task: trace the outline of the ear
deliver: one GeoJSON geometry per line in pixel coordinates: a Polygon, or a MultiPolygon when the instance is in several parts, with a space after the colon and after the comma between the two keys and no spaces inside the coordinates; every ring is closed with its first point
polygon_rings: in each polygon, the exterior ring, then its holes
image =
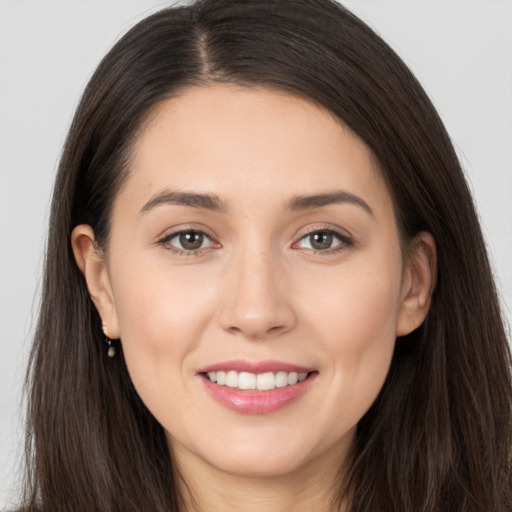
{"type": "Polygon", "coordinates": [[[105,334],[112,339],[116,339],[120,337],[118,318],[113,294],[107,267],[106,262],[101,250],[99,250],[95,241],[94,232],[90,225],[77,225],[72,232],[71,239],[71,243],[75,258],[78,266],[84,276],[91,298],[97,309],[102,320],[105,334]]]}
{"type": "Polygon", "coordinates": [[[420,232],[410,241],[407,259],[405,263],[397,323],[397,336],[405,336],[420,326],[425,319],[429,310],[437,276],[437,253],[434,239],[430,233],[420,232]]]}

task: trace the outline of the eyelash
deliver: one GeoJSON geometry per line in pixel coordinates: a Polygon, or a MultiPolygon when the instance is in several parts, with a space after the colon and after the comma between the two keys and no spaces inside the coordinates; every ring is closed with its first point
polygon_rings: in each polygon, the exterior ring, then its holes
{"type": "Polygon", "coordinates": [[[294,245],[302,241],[315,234],[325,233],[331,235],[335,238],[339,240],[340,243],[334,247],[323,250],[315,249],[310,249],[314,255],[320,254],[323,255],[329,255],[333,254],[338,253],[347,249],[354,245],[353,240],[348,236],[330,227],[326,226],[322,228],[316,228],[302,235],[298,242],[295,242],[294,245]]]}
{"type": "MultiPolygon", "coordinates": [[[[170,243],[173,239],[178,237],[183,234],[198,234],[210,241],[213,247],[216,243],[213,237],[204,231],[197,229],[183,229],[167,235],[157,242],[167,250],[179,256],[200,256],[206,250],[210,249],[211,246],[197,249],[181,249],[174,246],[170,243]]],[[[338,253],[354,245],[351,238],[329,227],[319,228],[314,229],[302,235],[298,241],[293,244],[294,246],[302,241],[315,234],[325,233],[330,235],[339,240],[339,244],[332,248],[328,248],[324,250],[316,249],[308,249],[314,254],[320,254],[325,255],[338,253]]]]}
{"type": "Polygon", "coordinates": [[[180,235],[188,233],[191,234],[198,234],[204,237],[205,239],[210,241],[212,245],[215,245],[216,243],[213,237],[209,234],[199,229],[192,229],[183,229],[172,233],[163,237],[162,239],[158,240],[158,244],[162,245],[165,249],[179,256],[199,256],[206,250],[210,249],[210,247],[205,247],[194,250],[181,249],[172,245],[170,242],[175,238],[179,237],[180,235]]]}

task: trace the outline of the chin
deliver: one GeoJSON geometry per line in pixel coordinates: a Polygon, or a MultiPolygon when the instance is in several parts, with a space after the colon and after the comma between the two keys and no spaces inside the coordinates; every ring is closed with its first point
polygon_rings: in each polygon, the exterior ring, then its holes
{"type": "Polygon", "coordinates": [[[244,457],[226,457],[221,460],[210,461],[219,471],[235,476],[251,478],[274,478],[285,477],[296,472],[301,470],[305,465],[307,461],[300,457],[299,458],[296,452],[287,454],[273,454],[264,456],[260,453],[253,456],[249,455],[244,457]]]}

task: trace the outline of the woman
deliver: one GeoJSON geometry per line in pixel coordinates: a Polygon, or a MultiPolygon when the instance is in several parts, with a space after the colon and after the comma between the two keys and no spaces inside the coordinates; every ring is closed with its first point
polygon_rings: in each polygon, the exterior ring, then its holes
{"type": "Polygon", "coordinates": [[[79,511],[182,510],[510,511],[510,355],[482,237],[470,195],[448,136],[426,95],[398,57],[366,25],[330,0],[208,0],[154,14],[129,31],[104,59],[84,92],[65,146],[54,192],[41,312],[32,355],[28,442],[29,476],[24,510],[79,511]]]}

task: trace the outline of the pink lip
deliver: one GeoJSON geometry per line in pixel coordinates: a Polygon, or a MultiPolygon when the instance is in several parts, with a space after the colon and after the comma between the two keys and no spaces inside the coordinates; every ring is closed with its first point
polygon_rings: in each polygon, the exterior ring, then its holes
{"type": "Polygon", "coordinates": [[[315,369],[274,360],[269,360],[257,362],[242,360],[232,360],[215,364],[199,369],[197,373],[206,373],[214,371],[227,371],[248,372],[258,374],[260,373],[284,371],[288,372],[307,373],[314,371],[315,369]]]}
{"type": "Polygon", "coordinates": [[[198,374],[202,381],[205,388],[212,398],[225,407],[235,412],[247,414],[264,414],[276,411],[302,396],[309,388],[319,373],[305,367],[274,361],[252,362],[240,360],[211,365],[201,369],[198,374]],[[291,385],[266,391],[244,390],[216,384],[212,382],[204,375],[208,372],[217,371],[231,371],[229,370],[240,372],[245,371],[258,374],[259,373],[283,371],[302,373],[310,373],[304,381],[291,385]]]}

